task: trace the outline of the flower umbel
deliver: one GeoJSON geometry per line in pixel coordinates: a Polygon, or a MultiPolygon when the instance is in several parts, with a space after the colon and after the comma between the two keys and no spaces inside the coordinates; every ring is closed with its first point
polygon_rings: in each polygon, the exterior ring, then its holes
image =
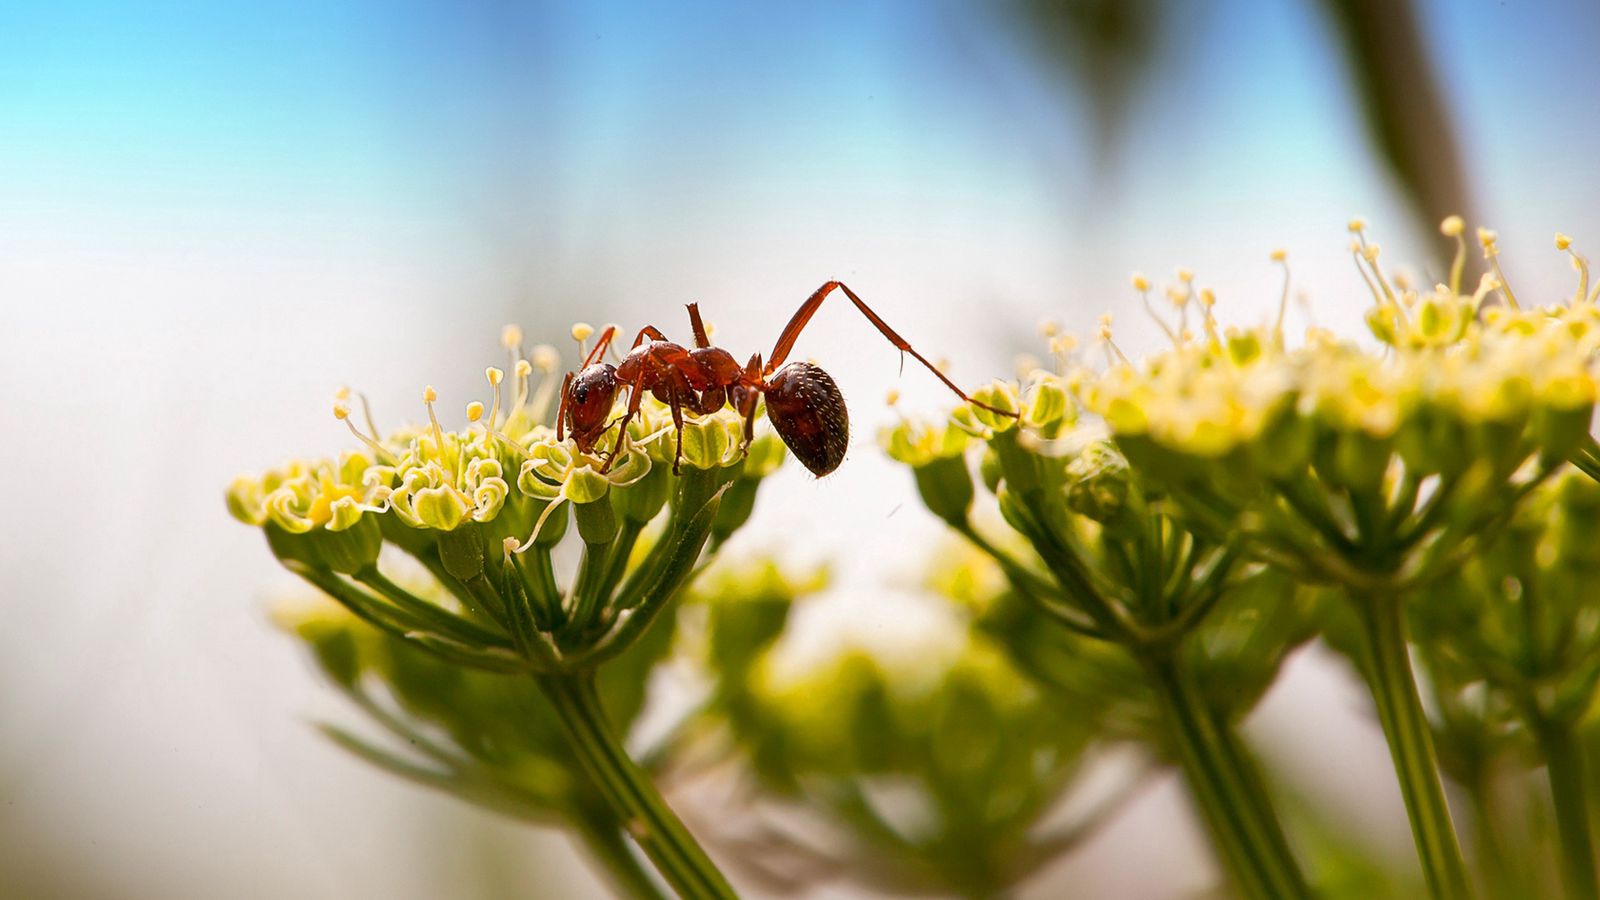
{"type": "MultiPolygon", "coordinates": [[[[554,351],[539,347],[524,359],[520,329],[507,329],[501,341],[511,356],[509,369],[486,368],[490,399],[466,403],[466,426],[449,430],[439,418],[437,391],[425,388],[426,423],[381,435],[362,401],[364,431],[352,420],[348,392],[342,390],[333,411],[364,447],[339,459],[296,461],[255,477],[238,478],[227,492],[228,508],[241,522],[261,528],[282,563],[407,653],[429,653],[443,665],[530,676],[564,731],[572,757],[619,822],[624,822],[668,881],[687,896],[728,897],[732,893],[714,867],[620,748],[594,689],[597,669],[637,645],[697,571],[701,560],[748,519],[758,484],[783,460],[782,445],[766,434],[747,444],[743,420],[730,409],[686,417],[682,430],[683,476],[672,474],[677,429],[669,410],[652,398],[643,398],[625,436],[612,426],[580,448],[574,440],[559,440],[547,420],[557,383],[554,351]],[[562,579],[554,552],[574,530],[582,550],[575,570],[562,579]],[[396,579],[392,559],[410,554],[426,574],[414,585],[396,579]]],[[[620,420],[628,400],[624,391],[607,421],[620,420]]]]}

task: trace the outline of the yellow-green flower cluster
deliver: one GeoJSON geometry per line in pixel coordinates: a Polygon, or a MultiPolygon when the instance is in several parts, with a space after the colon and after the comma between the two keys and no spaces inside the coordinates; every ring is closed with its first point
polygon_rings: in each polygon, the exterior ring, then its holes
{"type": "MultiPolygon", "coordinates": [[[[584,505],[603,499],[611,488],[636,484],[656,466],[671,465],[679,444],[669,408],[652,397],[645,399],[615,460],[610,458],[616,438],[606,437],[591,455],[580,453],[571,439],[557,441],[554,429],[537,419],[552,405],[552,395],[529,390],[525,377],[532,364],[519,359],[519,382],[509,411],[500,412],[501,369],[487,370],[497,398],[486,419],[482,403],[469,403],[467,428],[443,430],[434,414],[435,391],[424,391],[431,425],[408,426],[386,436],[350,428],[366,447],[337,460],[296,460],[257,476],[242,476],[229,487],[227,505],[236,518],[250,525],[272,524],[293,535],[319,528],[338,531],[351,527],[365,514],[388,515],[407,527],[448,532],[468,523],[490,524],[509,507],[518,511],[517,524],[523,524],[525,505],[562,500],[584,505]]],[[[705,416],[686,414],[681,435],[683,464],[702,470],[734,466],[746,460],[744,422],[727,408],[705,416]]],[[[762,438],[751,443],[764,476],[780,463],[784,454],[775,438],[762,438]]],[[[351,421],[344,391],[334,411],[339,420],[351,421]]],[[[614,417],[620,418],[628,395],[620,391],[614,417]]]]}
{"type": "Polygon", "coordinates": [[[391,493],[395,475],[395,468],[375,464],[368,454],[348,451],[336,461],[327,459],[294,461],[255,477],[241,476],[230,485],[226,495],[228,509],[239,521],[256,526],[272,525],[292,534],[303,534],[319,528],[338,533],[355,526],[364,514],[382,511],[391,493]]]}
{"type": "MultiPolygon", "coordinates": [[[[680,430],[669,409],[651,396],[642,399],[625,432],[614,426],[586,453],[546,420],[558,402],[557,358],[547,347],[523,355],[520,332],[509,329],[503,342],[511,354],[510,378],[495,366],[485,370],[492,401],[467,403],[465,426],[448,430],[440,421],[434,388],[423,390],[427,421],[383,435],[361,399],[361,416],[352,419],[349,391],[341,391],[333,410],[363,447],[337,460],[295,461],[256,477],[241,477],[228,489],[228,509],[243,522],[263,528],[272,550],[284,563],[368,622],[457,661],[495,670],[552,670],[615,656],[635,641],[690,573],[707,545],[714,549],[749,517],[758,483],[783,461],[783,447],[774,434],[747,441],[743,418],[728,408],[705,415],[684,414],[680,430]],[[446,610],[389,580],[378,557],[386,543],[418,559],[460,606],[446,610]],[[551,553],[567,534],[573,520],[585,546],[577,576],[568,590],[557,584],[551,553]],[[644,532],[667,509],[665,528],[644,532]]],[[[631,387],[619,389],[610,421],[626,417],[631,387]]],[[[581,345],[592,329],[574,328],[581,345]]]]}
{"type": "MultiPolygon", "coordinates": [[[[1507,304],[1479,309],[1488,291],[1462,298],[1443,284],[1426,296],[1390,284],[1376,264],[1376,246],[1358,243],[1357,257],[1364,265],[1377,302],[1367,319],[1386,347],[1372,350],[1313,329],[1303,347],[1285,348],[1277,331],[1255,328],[1252,339],[1217,340],[1207,309],[1207,338],[1184,341],[1140,365],[1122,361],[1083,384],[1078,396],[1122,441],[1147,443],[1192,460],[1229,460],[1268,476],[1287,474],[1310,462],[1339,483],[1372,484],[1387,473],[1391,454],[1398,454],[1413,475],[1459,472],[1477,460],[1492,460],[1497,471],[1509,471],[1535,451],[1554,459],[1564,457],[1586,436],[1597,392],[1595,308],[1589,298],[1538,310],[1523,310],[1507,304]]],[[[1493,275],[1485,277],[1489,289],[1500,284],[1493,275]]]]}

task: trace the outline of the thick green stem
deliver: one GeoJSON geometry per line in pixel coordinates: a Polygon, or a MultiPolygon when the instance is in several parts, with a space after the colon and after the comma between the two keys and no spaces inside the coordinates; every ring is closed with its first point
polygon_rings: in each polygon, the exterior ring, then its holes
{"type": "Polygon", "coordinates": [[[603,869],[619,895],[639,900],[665,900],[665,896],[631,850],[621,830],[610,816],[596,814],[592,819],[579,819],[574,822],[575,829],[585,849],[603,869]]]}
{"type": "Polygon", "coordinates": [[[661,797],[646,775],[628,756],[608,724],[591,675],[577,675],[540,678],[539,685],[554,706],[566,730],[574,752],[608,804],[669,885],[685,900],[737,897],[723,876],[661,797]]]}
{"type": "Polygon", "coordinates": [[[1431,731],[1420,702],[1409,660],[1403,606],[1399,597],[1365,594],[1354,598],[1366,640],[1367,675],[1410,820],[1417,850],[1432,897],[1447,900],[1470,897],[1467,870],[1440,780],[1431,731]]]}
{"type": "Polygon", "coordinates": [[[1587,781],[1583,753],[1573,729],[1564,723],[1550,722],[1538,725],[1538,739],[1546,764],[1561,845],[1561,870],[1568,897],[1577,900],[1595,900],[1600,893],[1597,883],[1592,835],[1588,812],[1587,781]]]}
{"type": "Polygon", "coordinates": [[[1158,694],[1183,769],[1188,789],[1206,824],[1226,870],[1244,896],[1266,900],[1282,898],[1309,898],[1311,894],[1274,812],[1263,793],[1262,779],[1254,772],[1249,757],[1228,728],[1216,720],[1193,683],[1166,656],[1151,656],[1143,660],[1158,694]]]}

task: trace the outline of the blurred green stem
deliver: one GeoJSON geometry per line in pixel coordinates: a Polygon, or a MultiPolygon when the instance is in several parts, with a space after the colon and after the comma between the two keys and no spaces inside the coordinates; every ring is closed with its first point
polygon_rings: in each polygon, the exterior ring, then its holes
{"type": "Polygon", "coordinates": [[[665,896],[631,850],[616,821],[611,816],[598,815],[588,818],[575,820],[575,827],[586,850],[602,866],[619,895],[641,900],[665,900],[665,896]]]}
{"type": "Polygon", "coordinates": [[[1489,895],[1495,897],[1515,897],[1522,886],[1530,883],[1521,863],[1509,849],[1507,836],[1504,832],[1507,816],[1496,797],[1495,773],[1492,766],[1485,763],[1475,767],[1471,777],[1463,780],[1472,807],[1474,826],[1474,856],[1489,895]]]}
{"type": "Polygon", "coordinates": [[[571,741],[571,747],[613,811],[672,888],[685,900],[712,898],[733,900],[736,896],[727,881],[661,797],[647,776],[630,758],[610,728],[590,673],[543,677],[537,682],[554,707],[571,741]]]}
{"type": "Polygon", "coordinates": [[[1263,783],[1231,730],[1216,720],[1193,681],[1180,672],[1172,659],[1164,654],[1145,654],[1141,660],[1151,677],[1173,737],[1190,794],[1206,822],[1227,871],[1244,895],[1251,898],[1309,898],[1311,894],[1277,819],[1263,793],[1263,783]]]}
{"type": "Polygon", "coordinates": [[[1396,595],[1363,594],[1352,598],[1362,624],[1368,677],[1383,731],[1386,737],[1412,827],[1416,847],[1432,896],[1441,900],[1453,900],[1470,897],[1467,871],[1443,790],[1431,734],[1413,678],[1407,644],[1402,598],[1396,595]]]}
{"type": "Polygon", "coordinates": [[[1574,730],[1570,725],[1555,720],[1535,724],[1538,741],[1546,763],[1561,846],[1561,872],[1568,897],[1577,900],[1594,900],[1600,893],[1597,883],[1591,827],[1589,820],[1587,783],[1583,753],[1574,730]]]}

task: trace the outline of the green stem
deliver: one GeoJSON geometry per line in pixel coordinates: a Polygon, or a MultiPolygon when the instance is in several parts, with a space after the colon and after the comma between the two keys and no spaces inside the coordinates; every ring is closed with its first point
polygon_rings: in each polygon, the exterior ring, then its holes
{"type": "Polygon", "coordinates": [[[1593,842],[1587,806],[1588,798],[1584,757],[1576,735],[1570,726],[1559,722],[1544,722],[1536,727],[1540,747],[1545,758],[1561,846],[1561,870],[1568,897],[1577,900],[1594,900],[1600,896],[1595,867],[1593,842]]]}
{"type": "Polygon", "coordinates": [[[643,771],[628,756],[608,724],[591,674],[539,678],[538,684],[556,709],[571,742],[571,747],[608,804],[669,885],[685,900],[736,898],[732,888],[675,814],[671,811],[643,771]]]}
{"type": "Polygon", "coordinates": [[[1366,594],[1353,598],[1363,626],[1370,685],[1412,827],[1416,847],[1432,896],[1444,900],[1470,897],[1467,871],[1442,787],[1430,729],[1423,710],[1412,673],[1406,639],[1403,605],[1399,597],[1366,594]]]}
{"type": "Polygon", "coordinates": [[[608,815],[597,815],[590,817],[580,817],[573,820],[574,827],[583,846],[594,860],[601,866],[619,895],[640,900],[665,900],[665,896],[631,850],[617,822],[608,815]]]}
{"type": "Polygon", "coordinates": [[[1204,820],[1224,866],[1244,896],[1261,900],[1285,898],[1310,898],[1311,894],[1280,825],[1247,754],[1227,727],[1218,722],[1194,685],[1167,655],[1148,655],[1143,661],[1158,695],[1180,759],[1189,791],[1204,820]]]}

